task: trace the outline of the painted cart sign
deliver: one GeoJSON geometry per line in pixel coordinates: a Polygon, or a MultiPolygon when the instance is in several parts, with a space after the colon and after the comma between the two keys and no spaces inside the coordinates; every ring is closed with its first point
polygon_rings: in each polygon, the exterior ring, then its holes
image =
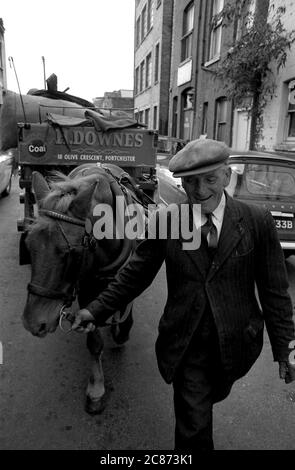
{"type": "Polygon", "coordinates": [[[39,124],[19,125],[19,163],[31,165],[77,165],[90,162],[95,163],[112,163],[123,167],[140,166],[155,167],[156,159],[156,140],[157,136],[156,132],[141,128],[126,128],[119,130],[100,132],[93,127],[70,127],[58,127],[45,123],[39,124]]]}

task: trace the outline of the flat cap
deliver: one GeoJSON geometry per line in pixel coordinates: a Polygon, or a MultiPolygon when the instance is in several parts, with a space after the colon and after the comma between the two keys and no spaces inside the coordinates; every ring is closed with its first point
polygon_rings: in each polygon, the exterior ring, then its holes
{"type": "Polygon", "coordinates": [[[169,163],[169,170],[172,172],[174,177],[179,177],[202,173],[208,172],[216,169],[224,164],[229,156],[229,149],[225,143],[209,139],[197,139],[186,144],[186,146],[173,156],[169,163]]]}

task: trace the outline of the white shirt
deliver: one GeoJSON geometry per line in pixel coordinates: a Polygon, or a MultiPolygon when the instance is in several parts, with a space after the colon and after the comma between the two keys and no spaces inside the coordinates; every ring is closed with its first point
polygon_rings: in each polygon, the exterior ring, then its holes
{"type": "MultiPolygon", "coordinates": [[[[216,227],[217,229],[217,238],[219,241],[219,238],[222,226],[223,221],[226,202],[226,198],[224,193],[223,193],[220,201],[218,206],[216,208],[212,213],[212,221],[216,227]]],[[[207,221],[207,217],[205,214],[201,213],[201,220],[194,215],[194,222],[195,226],[197,229],[204,225],[207,221]]],[[[207,237],[209,243],[210,232],[207,237]]]]}

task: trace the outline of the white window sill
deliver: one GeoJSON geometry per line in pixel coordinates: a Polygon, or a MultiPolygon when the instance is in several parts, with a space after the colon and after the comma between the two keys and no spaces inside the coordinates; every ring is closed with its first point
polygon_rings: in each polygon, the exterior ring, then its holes
{"type": "Polygon", "coordinates": [[[192,62],[192,56],[190,56],[188,57],[181,62],[179,63],[178,67],[181,67],[185,65],[185,64],[190,62],[191,60],[192,62]]]}
{"type": "Polygon", "coordinates": [[[284,141],[280,144],[275,145],[275,150],[278,151],[294,152],[295,150],[295,138],[294,140],[289,139],[291,140],[286,140],[284,141]]]}
{"type": "Polygon", "coordinates": [[[221,55],[217,56],[204,63],[204,66],[207,67],[211,65],[220,60],[220,56],[221,55]]]}

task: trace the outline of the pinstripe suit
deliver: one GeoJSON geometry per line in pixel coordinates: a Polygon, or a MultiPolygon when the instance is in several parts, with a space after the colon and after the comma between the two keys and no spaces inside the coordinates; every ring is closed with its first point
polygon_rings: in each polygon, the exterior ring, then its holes
{"type": "MultiPolygon", "coordinates": [[[[261,352],[263,341],[263,328],[265,323],[270,339],[274,360],[287,360],[289,343],[294,337],[294,325],[292,319],[292,303],[287,291],[288,283],[284,259],[273,220],[270,213],[256,206],[251,207],[233,199],[227,195],[225,213],[217,250],[210,267],[204,250],[182,251],[181,240],[146,240],[141,243],[129,263],[103,293],[86,307],[95,318],[98,324],[102,324],[114,311],[137,296],[151,283],[165,259],[168,289],[167,303],[159,324],[159,333],[156,343],[156,350],[159,369],[166,382],[177,384],[188,380],[190,373],[194,376],[193,367],[195,357],[201,357],[202,369],[213,366],[216,372],[221,374],[218,381],[212,379],[211,404],[227,395],[233,382],[247,373],[261,352]],[[260,310],[255,294],[256,283],[263,312],[260,310]],[[207,351],[205,355],[199,345],[203,345],[207,351]],[[184,369],[186,376],[181,374],[184,369]],[[221,385],[220,390],[214,390],[221,385]]],[[[197,374],[200,382],[204,379],[197,374]]],[[[200,363],[195,366],[200,370],[200,363]]],[[[189,446],[195,444],[191,440],[189,446]]]]}

